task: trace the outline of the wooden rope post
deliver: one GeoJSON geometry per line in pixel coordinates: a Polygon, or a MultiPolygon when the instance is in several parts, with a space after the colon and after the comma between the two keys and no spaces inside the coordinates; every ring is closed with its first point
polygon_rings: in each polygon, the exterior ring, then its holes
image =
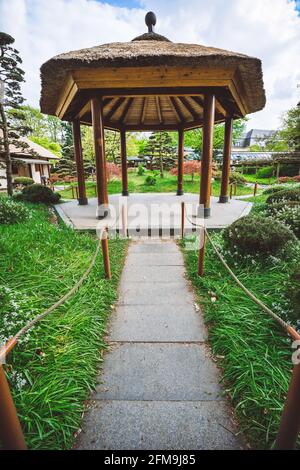
{"type": "Polygon", "coordinates": [[[258,184],[259,183],[255,182],[254,189],[254,198],[257,194],[258,184]]]}
{"type": "Polygon", "coordinates": [[[275,449],[280,450],[291,450],[295,448],[296,443],[297,439],[300,429],[300,408],[299,404],[300,390],[300,364],[294,366],[292,377],[289,388],[288,394],[282,415],[281,422],[275,445],[275,449]]]}
{"type": "Polygon", "coordinates": [[[238,195],[237,194],[237,184],[235,181],[234,186],[234,196],[238,195]]]}
{"type": "Polygon", "coordinates": [[[181,239],[185,238],[184,237],[185,227],[185,204],[182,200],[181,205],[181,239]]]}
{"type": "Polygon", "coordinates": [[[27,448],[24,436],[13,400],[7,380],[2,366],[0,363],[0,435],[0,439],[6,451],[7,450],[26,450],[27,448]]]}
{"type": "Polygon", "coordinates": [[[230,184],[230,199],[232,199],[233,191],[233,186],[234,185],[230,184]]]}

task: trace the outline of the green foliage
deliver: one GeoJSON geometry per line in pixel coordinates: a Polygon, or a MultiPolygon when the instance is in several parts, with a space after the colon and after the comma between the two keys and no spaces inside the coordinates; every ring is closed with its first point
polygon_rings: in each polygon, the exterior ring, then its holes
{"type": "Polygon", "coordinates": [[[32,178],[28,177],[21,176],[19,177],[15,177],[14,179],[14,183],[17,185],[21,185],[25,186],[32,185],[34,182],[32,178]]]}
{"type": "Polygon", "coordinates": [[[269,186],[271,187],[265,189],[262,194],[265,195],[267,195],[274,194],[274,193],[282,191],[285,188],[281,185],[272,185],[274,186],[269,186]]]}
{"type": "Polygon", "coordinates": [[[234,171],[235,172],[231,172],[230,177],[230,183],[236,183],[240,185],[246,184],[247,180],[241,173],[234,171]]]}
{"type": "Polygon", "coordinates": [[[137,173],[139,176],[143,176],[145,172],[145,169],[143,165],[141,164],[139,164],[138,167],[137,173]]]}
{"type": "Polygon", "coordinates": [[[48,137],[42,136],[44,137],[37,137],[32,135],[28,138],[30,138],[30,140],[43,147],[47,149],[57,156],[61,156],[61,146],[57,142],[51,141],[50,141],[48,137]]]}
{"type": "MultiPolygon", "coordinates": [[[[105,349],[106,321],[117,298],[117,286],[123,264],[127,243],[120,240],[109,240],[112,274],[112,281],[105,280],[101,251],[94,267],[82,287],[63,305],[34,327],[18,344],[8,358],[9,363],[5,368],[29,449],[70,449],[74,443],[76,431],[80,428],[85,402],[89,398],[90,390],[95,386],[102,355],[105,349]]],[[[0,339],[1,343],[33,317],[52,305],[74,286],[89,265],[96,248],[98,241],[93,235],[79,233],[63,225],[50,224],[48,208],[36,205],[31,207],[32,216],[24,225],[0,226],[0,301],[0,339]],[[2,321],[6,319],[4,329],[2,321]]]]}
{"type": "Polygon", "coordinates": [[[292,272],[289,281],[287,291],[287,295],[290,299],[294,314],[296,320],[299,320],[300,314],[300,263],[299,263],[295,270],[292,272]]]}
{"type": "Polygon", "coordinates": [[[294,201],[286,201],[288,202],[283,202],[275,204],[267,205],[267,213],[283,223],[289,227],[298,238],[300,238],[300,202],[294,201]]]}
{"type": "Polygon", "coordinates": [[[156,184],[156,178],[154,176],[148,175],[145,179],[145,180],[144,184],[148,186],[155,186],[156,184]]]}
{"type": "MultiPolygon", "coordinates": [[[[195,287],[198,300],[201,305],[209,332],[209,339],[213,353],[222,371],[224,385],[234,407],[240,428],[253,448],[264,448],[271,449],[277,434],[291,376],[291,342],[274,321],[259,308],[236,284],[215,254],[210,243],[207,243],[205,262],[205,276],[200,278],[197,274],[198,250],[185,252],[188,275],[195,287]],[[217,299],[214,303],[210,300],[212,291],[217,299]]],[[[226,257],[231,268],[247,288],[270,308],[288,321],[292,319],[289,312],[289,301],[286,295],[287,284],[295,281],[289,281],[290,272],[294,269],[291,258],[279,260],[277,264],[253,263],[253,258],[240,263],[228,257],[223,249],[221,235],[213,233],[213,240],[226,257]]],[[[300,298],[298,298],[298,309],[300,305],[300,298]]]]}
{"type": "Polygon", "coordinates": [[[34,185],[27,186],[22,189],[22,192],[17,195],[18,200],[22,200],[27,201],[34,203],[54,204],[59,202],[61,197],[59,193],[55,193],[48,187],[43,185],[37,184],[32,184],[34,185]]]}
{"type": "Polygon", "coordinates": [[[287,144],[290,149],[296,151],[300,151],[300,105],[290,109],[285,115],[283,119],[283,126],[279,133],[283,141],[287,144]]]}
{"type": "Polygon", "coordinates": [[[267,218],[257,215],[250,215],[237,220],[223,231],[223,237],[225,245],[231,252],[240,255],[258,255],[264,258],[270,255],[278,255],[288,242],[296,239],[293,233],[287,226],[280,222],[269,217],[267,218]]]}
{"type": "Polygon", "coordinates": [[[269,204],[286,201],[300,201],[300,187],[296,187],[298,188],[288,189],[283,189],[282,191],[278,191],[268,197],[266,201],[269,204]]]}
{"type": "Polygon", "coordinates": [[[261,168],[257,171],[257,177],[260,178],[268,178],[272,177],[274,172],[274,168],[272,166],[269,166],[261,168]]]}
{"type": "Polygon", "coordinates": [[[0,197],[0,224],[13,224],[23,222],[29,217],[30,213],[28,209],[21,203],[15,202],[12,198],[0,197]]]}

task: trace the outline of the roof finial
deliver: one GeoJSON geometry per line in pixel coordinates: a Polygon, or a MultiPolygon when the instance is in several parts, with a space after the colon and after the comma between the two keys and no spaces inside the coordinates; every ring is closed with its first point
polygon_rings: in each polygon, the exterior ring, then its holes
{"type": "Polygon", "coordinates": [[[153,27],[155,26],[156,22],[156,16],[154,12],[151,11],[147,13],[145,17],[145,22],[148,27],[148,31],[149,33],[153,32],[153,27]]]}

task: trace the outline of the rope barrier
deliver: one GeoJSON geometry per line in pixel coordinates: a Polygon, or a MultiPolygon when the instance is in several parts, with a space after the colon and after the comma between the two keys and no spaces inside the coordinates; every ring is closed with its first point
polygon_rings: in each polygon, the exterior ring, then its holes
{"type": "Polygon", "coordinates": [[[92,259],[87,269],[76,284],[62,297],[54,304],[43,312],[35,317],[30,321],[22,328],[11,338],[7,342],[0,351],[0,365],[4,359],[7,354],[11,351],[18,341],[21,336],[22,336],[29,330],[37,323],[64,303],[80,288],[90,273],[95,264],[101,245],[101,236],[92,259]]]}
{"type": "Polygon", "coordinates": [[[294,328],[289,325],[279,316],[275,313],[269,308],[250,291],[244,285],[238,278],[231,269],[226,262],[224,258],[215,245],[205,226],[201,225],[195,223],[190,219],[185,211],[186,218],[192,225],[203,229],[208,239],[211,244],[214,251],[223,265],[240,288],[245,292],[248,297],[270,316],[295,340],[300,340],[300,336],[294,328]]]}

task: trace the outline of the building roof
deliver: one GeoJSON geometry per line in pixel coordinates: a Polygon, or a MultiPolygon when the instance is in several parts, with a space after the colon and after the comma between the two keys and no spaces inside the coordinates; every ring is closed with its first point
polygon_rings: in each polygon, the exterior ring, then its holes
{"type": "MultiPolygon", "coordinates": [[[[128,68],[160,67],[164,69],[181,68],[181,82],[186,84],[189,77],[183,70],[187,69],[202,70],[206,75],[214,79],[207,80],[208,86],[221,86],[221,79],[228,76],[228,72],[232,71],[232,79],[239,83],[243,94],[243,104],[247,113],[251,113],[261,110],[265,105],[266,100],[263,81],[261,60],[239,53],[202,45],[195,44],[175,43],[153,32],[149,32],[129,42],[104,44],[95,47],[68,52],[54,57],[42,65],[41,70],[42,90],[40,103],[42,112],[47,114],[60,115],[58,109],[59,101],[70,77],[78,88],[73,89],[74,95],[80,94],[81,87],[85,88],[82,78],[82,72],[87,78],[90,69],[90,77],[97,70],[97,80],[94,84],[94,89],[99,89],[101,85],[101,79],[107,69],[124,69],[124,83],[131,87],[126,74],[128,68]]],[[[185,107],[180,108],[180,101],[176,103],[184,118],[194,120],[188,110],[193,114],[192,108],[194,104],[191,99],[187,105],[187,114],[184,115],[185,107]]],[[[140,101],[132,100],[129,105],[129,101],[120,103],[123,107],[119,114],[122,116],[127,104],[133,108],[140,107],[140,101]]],[[[72,120],[72,113],[64,112],[59,116],[67,120],[72,120]]],[[[218,89],[225,94],[228,91],[225,86],[218,89]]],[[[200,110],[195,107],[193,113],[200,115],[200,110]]],[[[165,109],[165,117],[173,111],[165,109]]],[[[145,87],[149,80],[144,76],[145,87]]],[[[155,100],[150,106],[155,110],[155,100]]],[[[106,111],[108,114],[113,106],[111,103],[111,108],[106,111]]],[[[227,97],[229,105],[231,100],[227,97]]],[[[93,87],[91,82],[88,87],[93,87]]]]}
{"type": "Polygon", "coordinates": [[[43,158],[49,160],[58,160],[59,157],[47,149],[25,137],[20,137],[19,139],[20,143],[24,142],[28,147],[23,149],[18,147],[13,144],[10,144],[10,153],[16,156],[21,155],[19,156],[35,159],[35,153],[37,157],[43,158]]]}

